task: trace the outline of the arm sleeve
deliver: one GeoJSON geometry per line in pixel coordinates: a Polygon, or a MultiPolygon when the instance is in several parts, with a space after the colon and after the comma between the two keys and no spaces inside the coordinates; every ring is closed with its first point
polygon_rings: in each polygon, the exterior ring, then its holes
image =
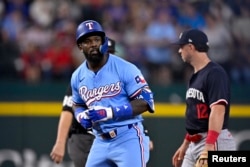
{"type": "Polygon", "coordinates": [[[214,69],[208,76],[207,81],[208,85],[207,86],[209,103],[210,105],[214,103],[223,102],[226,104],[228,104],[229,103],[230,93],[229,79],[227,76],[226,72],[223,72],[225,71],[218,69],[214,69]]]}
{"type": "Polygon", "coordinates": [[[72,92],[70,84],[69,84],[66,91],[63,101],[62,107],[62,111],[71,111],[69,112],[73,113],[72,104],[72,92]]]}
{"type": "Polygon", "coordinates": [[[148,86],[148,84],[145,79],[141,72],[135,65],[131,64],[132,65],[128,68],[123,68],[127,70],[124,73],[123,79],[125,83],[125,89],[128,94],[130,97],[134,95],[135,93],[136,92],[143,87],[148,86]]]}

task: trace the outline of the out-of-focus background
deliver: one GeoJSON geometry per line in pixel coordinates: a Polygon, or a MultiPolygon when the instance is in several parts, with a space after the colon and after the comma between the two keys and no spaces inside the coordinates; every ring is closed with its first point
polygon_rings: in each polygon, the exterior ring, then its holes
{"type": "Polygon", "coordinates": [[[114,0],[0,0],[0,124],[0,167],[73,167],[67,155],[62,164],[56,165],[50,160],[49,154],[55,141],[58,121],[61,108],[61,103],[73,70],[84,60],[84,56],[79,52],[75,42],[75,33],[77,25],[83,21],[89,19],[96,20],[102,24],[107,36],[115,40],[117,44],[116,53],[123,58],[137,65],[141,70],[154,92],[156,103],[156,111],[155,115],[145,114],[145,124],[149,130],[151,138],[154,142],[154,150],[152,151],[148,167],[162,167],[171,166],[171,158],[183,139],[185,131],[184,127],[185,95],[186,85],[192,70],[189,66],[182,62],[177,48],[171,47],[170,43],[177,40],[180,32],[189,28],[198,28],[203,30],[208,36],[210,43],[209,55],[211,59],[220,64],[226,69],[231,80],[232,87],[232,111],[230,123],[230,128],[235,136],[238,150],[250,150],[250,45],[250,0],[244,0],[114,0]]]}

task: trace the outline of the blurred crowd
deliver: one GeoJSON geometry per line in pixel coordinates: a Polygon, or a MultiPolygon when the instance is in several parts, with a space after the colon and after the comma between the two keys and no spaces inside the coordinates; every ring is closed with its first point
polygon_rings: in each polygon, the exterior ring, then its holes
{"type": "Polygon", "coordinates": [[[220,64],[225,68],[231,78],[232,82],[245,84],[250,82],[250,0],[204,0],[0,0],[0,29],[1,33],[0,38],[0,79],[15,79],[22,80],[32,83],[37,83],[45,81],[69,81],[72,72],[84,59],[84,57],[77,48],[75,40],[75,33],[77,25],[83,21],[88,19],[92,19],[96,20],[102,24],[107,36],[115,40],[117,44],[116,51],[117,55],[126,59],[137,65],[142,71],[149,82],[156,85],[168,85],[186,81],[191,71],[190,67],[183,63],[178,52],[178,48],[174,47],[171,43],[177,40],[180,32],[189,28],[198,28],[203,30],[208,36],[210,44],[209,57],[220,64]]]}

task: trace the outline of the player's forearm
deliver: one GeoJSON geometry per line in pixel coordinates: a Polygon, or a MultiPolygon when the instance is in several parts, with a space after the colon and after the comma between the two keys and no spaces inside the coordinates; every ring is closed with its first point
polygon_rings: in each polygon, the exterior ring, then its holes
{"type": "MultiPolygon", "coordinates": [[[[111,119],[116,120],[120,120],[129,119],[144,112],[148,110],[148,103],[144,100],[140,99],[136,99],[129,102],[121,105],[105,107],[103,106],[96,106],[90,107],[90,108],[87,112],[88,118],[92,120],[92,122],[97,122],[110,120],[111,119]]],[[[75,108],[75,114],[79,111],[80,111],[78,107],[76,110],[75,108]]],[[[80,113],[78,114],[82,118],[81,114],[83,115],[85,113],[80,113]]]]}
{"type": "Polygon", "coordinates": [[[212,150],[214,149],[214,145],[217,140],[218,137],[222,129],[223,123],[224,122],[225,106],[223,105],[215,105],[211,107],[211,111],[209,119],[209,125],[208,132],[206,140],[206,144],[207,150],[212,150]]]}
{"type": "Polygon", "coordinates": [[[212,106],[210,115],[209,120],[209,129],[207,130],[213,130],[218,132],[219,134],[221,130],[223,125],[224,119],[225,110],[225,106],[223,105],[215,105],[213,106],[212,106]]]}
{"type": "Polygon", "coordinates": [[[133,112],[133,116],[135,116],[143,113],[148,110],[148,106],[147,102],[141,99],[136,99],[130,102],[130,103],[132,107],[133,112]]]}
{"type": "Polygon", "coordinates": [[[73,116],[72,113],[64,111],[63,111],[60,116],[60,118],[58,126],[57,137],[56,142],[59,143],[65,144],[66,143],[69,131],[72,121],[73,116]]]}

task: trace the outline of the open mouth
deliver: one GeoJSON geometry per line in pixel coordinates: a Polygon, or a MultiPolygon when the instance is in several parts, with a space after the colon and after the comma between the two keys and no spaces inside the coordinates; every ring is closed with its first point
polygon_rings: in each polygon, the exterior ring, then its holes
{"type": "Polygon", "coordinates": [[[91,49],[90,54],[98,54],[98,50],[92,50],[91,49]]]}

